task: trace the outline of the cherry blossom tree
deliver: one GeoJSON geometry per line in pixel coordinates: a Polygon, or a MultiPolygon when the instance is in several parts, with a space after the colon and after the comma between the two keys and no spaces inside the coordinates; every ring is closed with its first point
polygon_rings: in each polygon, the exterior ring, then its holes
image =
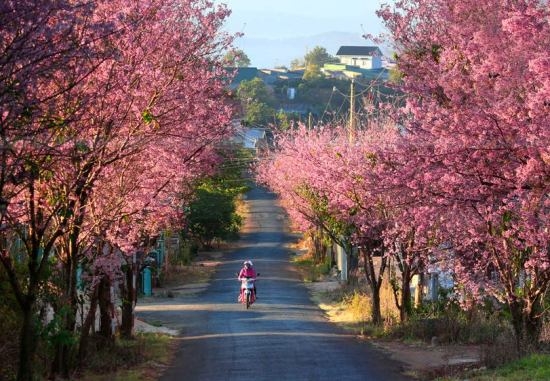
{"type": "MultiPolygon", "coordinates": [[[[120,242],[120,224],[107,225],[106,221],[98,221],[97,216],[114,219],[112,214],[99,212],[100,204],[95,204],[95,221],[90,214],[91,201],[116,196],[116,201],[124,205],[116,219],[124,221],[127,233],[144,221],[127,217],[144,213],[144,208],[153,205],[148,220],[159,222],[141,228],[150,234],[151,228],[165,226],[174,207],[168,203],[175,198],[177,185],[191,173],[206,169],[213,163],[208,147],[228,134],[230,110],[223,102],[226,74],[219,63],[221,55],[232,39],[219,33],[223,19],[229,14],[225,6],[215,7],[208,1],[173,1],[126,2],[2,2],[1,22],[2,48],[1,103],[2,164],[0,182],[3,235],[17,234],[24,243],[29,280],[19,279],[16,270],[16,256],[3,246],[1,259],[23,313],[18,380],[32,379],[35,333],[33,318],[39,305],[39,289],[47,280],[48,269],[54,248],[63,270],[63,295],[60,300],[70,306],[64,325],[70,332],[74,327],[76,266],[100,227],[116,230],[109,237],[112,247],[122,250],[139,246],[139,241],[130,239],[136,235],[127,234],[126,245],[120,242]],[[136,188],[126,185],[127,192],[109,195],[101,182],[121,179],[117,164],[128,159],[140,176],[126,179],[139,182],[136,188]]],[[[66,364],[66,347],[60,346],[56,364],[66,364]]],[[[117,262],[113,255],[112,263],[102,268],[115,268],[117,262]]]]}
{"type": "Polygon", "coordinates": [[[467,0],[463,1],[423,0],[406,0],[382,7],[379,14],[384,19],[394,41],[407,104],[402,120],[411,148],[409,164],[402,168],[402,179],[421,203],[418,214],[429,209],[423,216],[438,224],[438,241],[450,247],[448,261],[454,261],[455,273],[473,297],[491,296],[508,305],[520,350],[537,343],[543,314],[542,301],[550,283],[549,250],[550,128],[550,54],[548,48],[550,41],[550,9],[547,1],[532,0],[518,1],[467,0]]]}
{"type": "Polygon", "coordinates": [[[481,1],[404,0],[380,10],[395,41],[406,106],[398,116],[399,136],[380,138],[387,149],[378,150],[368,142],[359,139],[353,144],[344,144],[340,135],[300,129],[280,138],[278,154],[260,164],[259,178],[279,193],[293,220],[304,230],[321,225],[319,216],[328,215],[351,228],[353,238],[371,237],[380,250],[388,251],[398,263],[402,277],[400,309],[406,310],[408,284],[411,276],[424,270],[430,256],[438,255],[440,261],[446,262],[472,298],[492,297],[507,304],[510,309],[519,347],[537,342],[543,312],[542,299],[550,282],[548,262],[549,160],[549,79],[548,75],[549,9],[546,1],[499,2],[481,1]]]}
{"type": "MultiPolygon", "coordinates": [[[[372,320],[376,323],[381,322],[379,291],[390,259],[394,257],[399,260],[404,290],[409,290],[410,278],[420,269],[411,267],[414,255],[409,258],[403,258],[403,250],[393,250],[395,245],[385,240],[386,232],[392,230],[401,207],[397,201],[395,189],[391,180],[398,162],[394,159],[390,159],[395,143],[400,137],[396,128],[386,124],[372,121],[370,130],[354,132],[354,139],[350,142],[348,129],[336,126],[309,130],[302,126],[279,137],[277,150],[269,157],[259,163],[258,178],[269,186],[281,196],[282,202],[302,231],[320,229],[328,234],[332,240],[345,247],[349,257],[352,245],[359,246],[364,268],[372,293],[372,320]],[[375,255],[381,257],[377,269],[374,260],[375,255]]],[[[402,292],[402,300],[410,299],[410,292],[402,292]]],[[[403,312],[411,304],[401,303],[403,312]]]]}
{"type": "MultiPolygon", "coordinates": [[[[225,73],[217,59],[232,39],[219,36],[220,23],[227,14],[227,9],[210,10],[210,3],[201,1],[187,2],[152,2],[147,9],[136,4],[122,22],[120,37],[113,42],[121,54],[103,65],[90,80],[91,90],[99,88],[107,102],[99,101],[91,111],[95,131],[88,141],[91,148],[82,158],[91,171],[84,174],[88,194],[81,199],[79,211],[80,220],[69,235],[74,250],[66,252],[67,277],[73,286],[66,289],[72,291],[72,312],[76,311],[74,292],[75,266],[83,252],[77,243],[92,199],[91,195],[102,182],[117,181],[120,185],[114,194],[99,193],[93,197],[113,197],[119,208],[111,208],[104,216],[100,238],[109,244],[108,258],[115,263],[105,266],[105,257],[101,261],[100,269],[119,269],[115,271],[96,271],[101,278],[99,285],[112,281],[120,275],[120,264],[125,264],[127,278],[123,284],[131,284],[136,266],[130,266],[132,256],[141,246],[145,238],[157,233],[171,221],[176,210],[181,207],[176,196],[185,177],[197,172],[206,172],[213,164],[209,146],[226,137],[229,132],[230,107],[224,106],[225,73]],[[131,167],[119,166],[121,160],[131,163],[131,167]],[[101,176],[110,170],[114,178],[101,176]],[[129,175],[133,171],[139,171],[133,176],[129,175]],[[126,169],[119,173],[117,168],[126,169]]],[[[130,295],[123,295],[123,325],[125,334],[129,335],[133,327],[133,306],[126,302],[132,300],[136,290],[124,288],[130,295]]],[[[95,203],[96,222],[101,208],[95,203]]],[[[77,168],[76,176],[83,173],[77,168]]]]}
{"type": "Polygon", "coordinates": [[[0,132],[2,141],[0,183],[1,216],[3,243],[19,238],[23,243],[27,257],[25,261],[27,272],[22,279],[18,278],[16,259],[20,253],[10,253],[10,246],[3,246],[0,258],[21,309],[20,357],[18,379],[24,380],[32,378],[33,361],[36,344],[36,335],[34,319],[41,287],[44,283],[48,265],[48,259],[56,241],[64,232],[68,225],[68,215],[59,204],[48,207],[48,200],[59,200],[68,194],[53,194],[46,191],[47,183],[56,167],[54,163],[63,150],[59,132],[81,117],[87,100],[76,90],[104,59],[108,54],[108,49],[96,42],[114,32],[111,25],[103,20],[90,21],[94,6],[90,3],[81,3],[65,1],[2,2],[0,13],[0,64],[2,68],[0,76],[0,132]],[[60,216],[59,223],[53,227],[52,216],[60,216]]]}

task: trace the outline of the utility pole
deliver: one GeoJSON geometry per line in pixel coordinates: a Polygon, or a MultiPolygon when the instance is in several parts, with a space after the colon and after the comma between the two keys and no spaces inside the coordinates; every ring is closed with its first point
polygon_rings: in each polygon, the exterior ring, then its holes
{"type": "Polygon", "coordinates": [[[351,81],[350,90],[350,101],[349,122],[349,130],[348,132],[349,142],[352,143],[354,138],[355,126],[355,117],[354,113],[355,105],[354,82],[354,80],[352,77],[351,81]]]}

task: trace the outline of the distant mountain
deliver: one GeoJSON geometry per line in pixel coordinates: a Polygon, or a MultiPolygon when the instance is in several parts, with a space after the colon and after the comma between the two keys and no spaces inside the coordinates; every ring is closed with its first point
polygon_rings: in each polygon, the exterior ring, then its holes
{"type": "Polygon", "coordinates": [[[372,42],[365,40],[359,35],[353,33],[343,32],[329,32],[306,37],[299,37],[279,39],[259,38],[251,38],[243,37],[236,41],[236,45],[245,52],[251,61],[251,65],[260,68],[272,68],[276,66],[285,66],[289,67],[292,60],[298,58],[303,58],[307,52],[317,46],[324,47],[330,55],[335,55],[339,47],[343,45],[373,45],[372,42]]]}

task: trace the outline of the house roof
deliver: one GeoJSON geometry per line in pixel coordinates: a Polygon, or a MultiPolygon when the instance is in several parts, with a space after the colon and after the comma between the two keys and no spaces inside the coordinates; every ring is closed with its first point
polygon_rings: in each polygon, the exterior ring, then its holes
{"type": "Polygon", "coordinates": [[[258,69],[255,67],[229,67],[225,69],[229,73],[235,72],[235,75],[232,80],[230,87],[234,88],[238,87],[241,82],[245,80],[251,80],[258,76],[258,69]]]}
{"type": "Polygon", "coordinates": [[[241,81],[254,79],[257,75],[258,69],[255,67],[240,67],[238,68],[237,69],[237,75],[235,79],[241,81]]]}
{"type": "Polygon", "coordinates": [[[335,56],[366,56],[381,55],[380,49],[376,46],[341,46],[335,56]]]}

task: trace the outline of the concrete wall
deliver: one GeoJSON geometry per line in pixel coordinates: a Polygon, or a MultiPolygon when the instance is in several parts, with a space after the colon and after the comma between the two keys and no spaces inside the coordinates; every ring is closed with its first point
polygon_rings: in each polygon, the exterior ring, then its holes
{"type": "Polygon", "coordinates": [[[381,57],[367,57],[345,56],[341,56],[340,59],[341,63],[348,65],[356,66],[361,68],[370,70],[371,69],[377,69],[382,68],[382,62],[381,57]]]}

